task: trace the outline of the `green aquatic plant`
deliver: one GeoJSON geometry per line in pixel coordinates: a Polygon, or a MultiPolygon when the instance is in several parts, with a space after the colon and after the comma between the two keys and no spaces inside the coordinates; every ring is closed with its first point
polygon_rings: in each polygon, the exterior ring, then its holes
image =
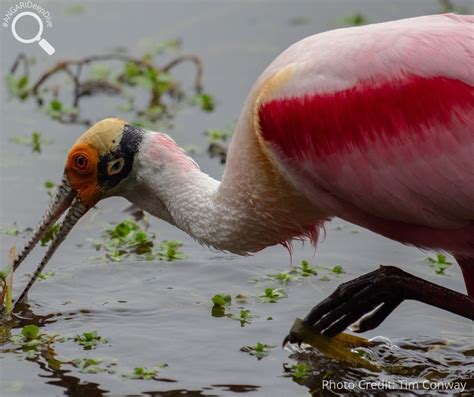
{"type": "Polygon", "coordinates": [[[53,119],[60,120],[65,120],[66,117],[73,118],[77,116],[79,112],[77,108],[66,106],[61,101],[57,99],[53,99],[47,105],[43,107],[43,111],[47,114],[53,119]]]}
{"type": "Polygon", "coordinates": [[[74,341],[79,344],[83,346],[85,350],[90,350],[95,347],[99,344],[103,344],[107,343],[107,339],[106,338],[99,335],[98,335],[97,331],[88,331],[74,337],[74,341]]]}
{"type": "Polygon", "coordinates": [[[445,275],[444,271],[451,266],[452,266],[453,263],[447,260],[447,258],[444,254],[438,253],[435,258],[431,257],[426,258],[432,267],[433,266],[437,275],[445,275]]]}
{"type": "Polygon", "coordinates": [[[345,272],[342,266],[338,265],[337,265],[333,267],[332,266],[331,270],[333,273],[338,274],[344,274],[345,272]]]}
{"type": "Polygon", "coordinates": [[[249,309],[241,309],[239,313],[237,314],[233,313],[229,313],[227,316],[232,319],[240,322],[241,326],[243,327],[246,325],[250,324],[252,320],[256,317],[249,309]]]}
{"type": "Polygon", "coordinates": [[[132,379],[136,379],[147,380],[156,379],[160,369],[164,368],[168,366],[166,363],[160,363],[150,368],[142,367],[138,367],[134,368],[133,372],[128,374],[121,375],[125,378],[132,379]]]}
{"type": "Polygon", "coordinates": [[[207,112],[211,112],[214,110],[215,106],[215,102],[214,97],[209,94],[201,93],[203,94],[198,94],[193,97],[192,100],[193,103],[200,106],[203,111],[207,112]]]}
{"type": "Polygon", "coordinates": [[[30,324],[23,327],[20,333],[15,335],[10,336],[9,340],[14,345],[16,349],[21,349],[26,353],[26,357],[32,359],[37,357],[41,350],[45,350],[49,349],[52,343],[58,341],[62,342],[66,340],[66,338],[62,337],[58,334],[51,334],[42,333],[40,328],[34,324],[30,324]]]}
{"type": "Polygon", "coordinates": [[[52,181],[48,180],[46,181],[45,181],[43,185],[47,192],[48,196],[52,197],[54,192],[55,187],[56,189],[56,184],[52,181]]]}
{"type": "Polygon", "coordinates": [[[53,225],[40,240],[41,246],[46,246],[48,242],[53,241],[59,231],[60,227],[60,225],[61,224],[57,223],[53,225]]]}
{"type": "Polygon", "coordinates": [[[278,281],[284,286],[290,281],[294,281],[302,279],[295,273],[297,273],[295,269],[290,269],[292,270],[280,272],[273,274],[267,274],[266,277],[270,279],[276,280],[278,281]]]}
{"type": "Polygon", "coordinates": [[[101,240],[94,241],[95,250],[104,250],[106,259],[118,262],[130,257],[137,259],[143,259],[151,261],[155,259],[172,261],[184,258],[186,256],[179,249],[183,243],[177,240],[166,240],[160,243],[156,247],[155,240],[155,234],[149,232],[143,227],[135,221],[128,219],[108,228],[102,233],[101,240]]]}
{"type": "Polygon", "coordinates": [[[232,136],[233,132],[234,131],[228,130],[210,129],[206,131],[206,134],[210,143],[221,142],[225,142],[232,136]]]}
{"type": "Polygon", "coordinates": [[[16,227],[8,227],[0,226],[0,234],[2,234],[10,236],[16,236],[20,234],[20,230],[16,227]]]}
{"type": "Polygon", "coordinates": [[[81,115],[85,111],[80,106],[80,102],[86,98],[99,94],[116,95],[127,101],[128,107],[127,112],[133,112],[136,119],[142,123],[146,123],[149,128],[156,129],[162,122],[172,118],[178,110],[183,108],[179,104],[196,105],[206,112],[212,111],[215,105],[214,98],[209,94],[202,91],[203,64],[198,56],[190,54],[179,54],[162,65],[157,65],[154,61],[155,56],[178,49],[181,45],[180,40],[173,39],[158,43],[153,40],[152,45],[148,47],[141,57],[127,54],[127,50],[122,48],[107,54],[97,54],[74,59],[62,60],[37,72],[35,82],[29,78],[35,62],[21,53],[14,61],[6,78],[6,84],[11,96],[23,100],[32,97],[36,100],[38,107],[53,119],[62,123],[90,125],[92,120],[81,115]],[[184,84],[176,79],[171,72],[176,66],[187,62],[192,63],[196,70],[191,96],[184,88],[184,84]],[[137,109],[135,99],[143,96],[143,90],[147,91],[149,100],[145,108],[137,109]],[[65,92],[72,83],[74,89],[66,91],[72,96],[71,105],[65,105],[65,92]],[[54,78],[63,73],[68,78],[67,82],[54,78]]]}
{"type": "Polygon", "coordinates": [[[297,380],[300,380],[305,378],[311,375],[313,371],[311,366],[305,363],[298,363],[290,366],[285,366],[285,376],[290,376],[297,380]]]}
{"type": "Polygon", "coordinates": [[[185,258],[185,254],[178,249],[182,246],[182,242],[178,240],[163,240],[159,245],[158,258],[169,261],[173,261],[185,258]]]}
{"type": "MultiPolygon", "coordinates": [[[[227,317],[240,322],[242,327],[248,324],[250,324],[252,319],[257,317],[251,313],[249,309],[242,308],[238,313],[226,312],[230,308],[232,304],[232,297],[228,294],[221,293],[213,296],[211,300],[213,306],[210,314],[214,317],[227,317]]],[[[235,298],[237,302],[242,302],[244,296],[246,302],[246,297],[241,294],[237,294],[235,298]]]]}
{"type": "Polygon", "coordinates": [[[221,293],[213,296],[211,300],[214,306],[222,307],[223,308],[231,305],[232,301],[232,299],[230,295],[228,294],[221,293]]]}
{"type": "Polygon", "coordinates": [[[305,277],[314,276],[318,274],[316,267],[314,267],[310,266],[308,261],[304,260],[302,260],[299,267],[295,270],[303,277],[305,277]]]}
{"type": "Polygon", "coordinates": [[[28,76],[24,75],[17,77],[11,73],[7,74],[5,78],[7,87],[9,92],[12,97],[15,97],[21,100],[24,100],[28,98],[30,89],[29,84],[29,80],[28,76]]]}
{"type": "Polygon", "coordinates": [[[53,272],[41,272],[38,276],[38,280],[41,281],[43,281],[54,276],[56,274],[53,272]]]}
{"type": "Polygon", "coordinates": [[[83,14],[85,11],[85,5],[83,4],[78,3],[74,3],[66,6],[64,9],[65,14],[69,16],[73,16],[83,14]]]}
{"type": "MultiPolygon", "coordinates": [[[[43,281],[48,279],[54,276],[56,274],[53,272],[40,272],[38,276],[38,281],[43,281]]],[[[32,275],[31,273],[27,274],[31,277],[32,275]]]]}
{"type": "Polygon", "coordinates": [[[113,374],[117,371],[113,368],[117,365],[117,361],[111,361],[105,362],[101,359],[89,358],[75,358],[69,363],[77,368],[79,372],[93,374],[102,373],[106,372],[110,374],[113,374]]]}
{"type": "Polygon", "coordinates": [[[214,295],[211,299],[212,304],[213,302],[213,306],[211,310],[211,315],[214,317],[224,317],[226,314],[226,308],[227,308],[231,305],[232,301],[232,299],[230,295],[222,293],[214,295]]]}
{"type": "Polygon", "coordinates": [[[442,13],[451,13],[464,14],[468,14],[472,11],[467,7],[459,6],[454,4],[453,1],[449,0],[438,0],[439,6],[439,12],[442,13]]]}
{"type": "Polygon", "coordinates": [[[263,293],[259,295],[260,301],[264,303],[276,303],[279,299],[284,298],[286,297],[286,293],[283,289],[273,288],[266,288],[263,293]]]}
{"type": "Polygon", "coordinates": [[[367,18],[367,17],[360,13],[355,13],[342,18],[342,22],[344,26],[361,26],[366,24],[369,22],[367,18]]]}
{"type": "Polygon", "coordinates": [[[36,153],[41,153],[43,145],[51,144],[51,141],[43,138],[38,131],[33,131],[30,136],[16,136],[11,139],[11,142],[17,144],[31,147],[32,151],[36,153]]]}
{"type": "Polygon", "coordinates": [[[248,345],[241,348],[240,350],[249,354],[256,357],[259,361],[260,360],[265,357],[270,353],[270,349],[274,348],[276,346],[274,345],[270,345],[259,342],[257,342],[257,344],[252,346],[248,345]]]}

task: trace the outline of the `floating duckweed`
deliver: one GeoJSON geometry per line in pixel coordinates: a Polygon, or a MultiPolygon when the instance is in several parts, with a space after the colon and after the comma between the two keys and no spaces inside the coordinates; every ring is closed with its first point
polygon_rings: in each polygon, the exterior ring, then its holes
{"type": "Polygon", "coordinates": [[[437,275],[445,275],[444,271],[448,268],[453,264],[451,261],[448,261],[446,256],[440,253],[437,253],[436,258],[430,257],[426,258],[432,267],[433,266],[437,275]]]}
{"type": "Polygon", "coordinates": [[[105,257],[113,261],[119,262],[132,256],[138,259],[153,260],[157,259],[162,260],[172,261],[185,258],[185,256],[179,249],[183,243],[177,240],[166,240],[160,243],[156,246],[154,241],[156,237],[154,233],[151,233],[132,220],[125,220],[107,229],[102,233],[102,240],[94,242],[96,250],[106,250],[105,257]]]}
{"type": "Polygon", "coordinates": [[[99,335],[98,335],[97,331],[92,331],[88,332],[85,332],[80,335],[76,335],[74,339],[75,342],[83,346],[85,350],[89,350],[96,347],[99,344],[103,344],[107,343],[107,339],[106,338],[99,335]]]}
{"type": "Polygon", "coordinates": [[[241,348],[240,350],[249,354],[256,357],[259,360],[269,355],[269,350],[275,347],[275,345],[270,345],[259,342],[257,342],[257,344],[253,346],[248,345],[241,348]]]}
{"type": "Polygon", "coordinates": [[[283,289],[273,288],[266,288],[263,294],[259,295],[260,301],[264,303],[276,303],[279,299],[284,298],[286,297],[286,293],[283,289]]]}

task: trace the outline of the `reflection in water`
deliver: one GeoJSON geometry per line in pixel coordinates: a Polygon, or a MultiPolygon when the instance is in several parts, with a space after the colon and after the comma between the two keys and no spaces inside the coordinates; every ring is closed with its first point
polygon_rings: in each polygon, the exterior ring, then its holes
{"type": "MultiPolygon", "coordinates": [[[[100,397],[109,393],[109,390],[100,388],[100,384],[92,382],[85,381],[78,377],[71,375],[71,369],[61,369],[66,365],[73,366],[73,361],[62,361],[57,358],[57,354],[54,349],[54,345],[51,343],[44,347],[37,348],[38,355],[33,358],[27,358],[28,361],[37,363],[43,373],[39,373],[38,376],[45,379],[47,384],[57,386],[63,389],[65,395],[73,397],[100,397]]],[[[1,326],[0,345],[8,345],[0,351],[4,353],[23,354],[25,349],[12,347],[9,340],[12,329],[19,329],[27,325],[35,325],[39,327],[56,322],[58,317],[63,317],[65,313],[57,313],[44,315],[39,315],[34,313],[31,306],[26,302],[17,304],[16,311],[9,320],[1,319],[1,326]]],[[[193,397],[217,397],[221,394],[208,394],[207,391],[219,389],[236,393],[244,393],[258,390],[259,386],[253,385],[225,384],[217,385],[218,384],[198,390],[177,389],[160,391],[146,391],[140,394],[147,396],[174,397],[184,396],[193,397]]],[[[173,379],[163,378],[156,378],[155,381],[166,383],[174,383],[178,381],[173,379]]],[[[88,314],[88,310],[81,310],[76,313],[66,313],[69,316],[88,314]]]]}
{"type": "MultiPolygon", "coordinates": [[[[334,395],[338,393],[347,394],[350,390],[358,395],[383,396],[387,395],[387,388],[398,394],[437,395],[451,395],[460,393],[464,389],[463,395],[474,395],[474,345],[472,335],[465,335],[456,335],[456,340],[447,340],[419,338],[410,341],[404,340],[392,342],[385,338],[374,338],[375,346],[360,348],[353,350],[382,369],[382,373],[373,372],[364,368],[352,368],[345,363],[327,357],[315,349],[311,348],[301,349],[290,356],[299,363],[304,363],[310,371],[302,377],[292,377],[294,381],[309,388],[311,394],[315,396],[324,395],[334,395]],[[371,382],[385,385],[385,390],[370,390],[366,385],[371,382]],[[443,386],[438,387],[433,386],[438,382],[445,385],[451,384],[453,388],[443,391],[443,386]],[[331,380],[333,386],[327,386],[331,380]]],[[[286,374],[290,374],[290,367],[285,367],[286,374]]]]}
{"type": "MultiPolygon", "coordinates": [[[[372,371],[370,366],[358,367],[327,356],[314,348],[292,350],[291,358],[306,367],[305,373],[296,374],[290,365],[284,365],[284,374],[300,385],[307,387],[312,395],[334,395],[334,390],[328,390],[326,381],[352,386],[358,395],[383,396],[387,394],[387,390],[368,390],[361,387],[359,381],[384,383],[393,385],[397,395],[414,394],[452,395],[454,390],[425,390],[422,384],[423,380],[435,382],[460,382],[464,384],[466,396],[474,394],[474,347],[472,335],[457,335],[455,339],[451,340],[421,338],[393,341],[380,337],[370,340],[371,344],[351,350],[382,372],[372,371]],[[413,384],[410,388],[400,386],[403,382],[413,384]]],[[[31,362],[36,362],[42,371],[37,376],[45,379],[47,384],[58,386],[64,390],[65,395],[74,396],[99,397],[108,394],[109,390],[101,388],[99,383],[84,381],[78,373],[71,375],[75,365],[70,361],[62,361],[57,358],[53,343],[43,348],[38,348],[38,356],[27,358],[31,362]]],[[[13,354],[24,355],[25,351],[20,348],[12,346],[9,340],[10,330],[33,324],[41,327],[55,322],[60,318],[88,315],[90,311],[84,310],[72,312],[37,315],[27,303],[22,303],[12,319],[3,323],[0,343],[7,346],[1,352],[13,354]]],[[[141,395],[171,397],[179,396],[202,397],[221,396],[220,392],[245,393],[258,391],[260,387],[255,385],[235,384],[215,384],[198,390],[174,389],[142,392],[141,395]]],[[[178,382],[174,379],[156,378],[155,382],[163,383],[178,382]]],[[[103,373],[97,376],[118,376],[111,374],[103,373]]],[[[348,391],[342,389],[336,391],[343,394],[348,391]]]]}

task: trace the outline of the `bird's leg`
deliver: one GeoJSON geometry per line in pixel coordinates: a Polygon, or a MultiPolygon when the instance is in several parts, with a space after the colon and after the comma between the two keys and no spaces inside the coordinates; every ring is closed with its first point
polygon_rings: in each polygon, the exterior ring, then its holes
{"type": "MultiPolygon", "coordinates": [[[[306,324],[312,327],[316,331],[331,338],[359,320],[354,332],[363,332],[375,328],[382,323],[395,308],[404,300],[416,300],[448,311],[470,319],[474,321],[474,298],[427,281],[405,272],[397,267],[389,266],[380,266],[379,269],[342,284],[327,298],[313,308],[304,320],[306,324]]],[[[296,337],[290,333],[283,342],[299,342],[296,337]]]]}

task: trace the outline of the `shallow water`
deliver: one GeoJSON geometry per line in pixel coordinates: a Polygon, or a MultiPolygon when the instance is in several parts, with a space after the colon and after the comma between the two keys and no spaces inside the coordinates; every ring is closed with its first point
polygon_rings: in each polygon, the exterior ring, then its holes
{"type": "MultiPolygon", "coordinates": [[[[68,363],[58,367],[43,357],[33,361],[11,351],[11,343],[4,343],[0,355],[0,387],[2,395],[21,396],[83,395],[226,396],[241,394],[252,396],[307,396],[310,390],[319,395],[322,377],[349,382],[363,379],[416,381],[428,378],[468,381],[470,393],[474,392],[473,326],[468,320],[415,302],[405,302],[379,328],[363,335],[369,338],[382,335],[391,341],[367,352],[385,369],[380,374],[352,368],[315,352],[293,353],[279,347],[295,318],[302,317],[341,283],[384,264],[398,265],[416,275],[459,291],[465,291],[459,267],[453,265],[440,277],[426,261],[428,253],[393,242],[337,219],[328,225],[326,238],[320,242],[315,259],[311,247],[295,245],[292,258],[283,247],[273,247],[247,258],[214,252],[199,246],[180,231],[159,220],[151,219],[151,229],[162,239],[181,239],[187,259],[174,262],[125,261],[120,263],[98,262],[90,259],[97,254],[89,239],[98,238],[107,225],[125,219],[123,211],[128,204],[122,199],[109,199],[90,212],[77,226],[46,268],[56,275],[33,286],[29,299],[30,309],[44,332],[70,336],[95,329],[110,342],[87,352],[71,340],[53,345],[61,362],[83,356],[117,361],[115,374],[84,374],[68,363]],[[276,303],[260,303],[256,297],[267,286],[277,286],[276,282],[252,280],[299,264],[302,258],[326,268],[341,264],[347,273],[339,277],[323,269],[318,276],[287,284],[288,297],[276,303]],[[231,308],[246,307],[258,317],[245,327],[233,319],[211,317],[211,296],[220,292],[249,295],[248,301],[231,308]],[[170,365],[160,371],[159,380],[130,380],[120,376],[136,367],[151,366],[161,361],[170,365]],[[284,364],[293,365],[298,360],[310,363],[315,373],[301,381],[285,376],[284,364]],[[277,346],[262,361],[240,351],[241,347],[259,342],[277,346]],[[387,368],[396,364],[408,372],[394,375],[387,368]]],[[[196,108],[186,108],[179,112],[169,131],[181,146],[196,145],[204,151],[206,139],[202,132],[210,128],[222,128],[235,120],[248,90],[265,66],[281,51],[297,39],[338,26],[342,17],[361,11],[373,22],[438,12],[437,1],[382,1],[260,2],[113,2],[84,2],[83,14],[68,15],[62,2],[43,2],[54,16],[54,27],[47,31],[49,40],[58,49],[54,57],[48,57],[36,46],[19,45],[5,29],[1,28],[1,75],[5,75],[20,50],[38,58],[34,71],[43,70],[60,59],[106,52],[121,45],[140,55],[140,43],[181,37],[185,52],[198,54],[204,62],[204,89],[217,97],[216,112],[205,114],[196,108]]],[[[59,124],[39,111],[32,100],[21,104],[9,97],[1,85],[0,226],[35,227],[49,199],[42,185],[47,180],[60,181],[66,151],[85,128],[59,124]],[[44,147],[41,155],[32,154],[30,148],[10,143],[12,136],[30,134],[34,129],[55,142],[44,147]]],[[[82,101],[82,109],[93,121],[113,115],[127,119],[127,115],[116,110],[117,98],[99,96],[82,101]]],[[[44,252],[38,247],[15,275],[15,293],[19,293],[44,252]]],[[[202,169],[218,179],[224,168],[202,153],[195,156],[202,169]]],[[[22,238],[0,234],[0,258],[6,258],[10,244],[22,245],[22,238]]],[[[192,67],[182,65],[176,74],[190,85],[192,67]]],[[[440,390],[391,391],[395,393],[441,394],[440,390]]],[[[25,322],[19,322],[12,331],[14,335],[25,322]]],[[[2,2],[2,16],[8,3],[2,2]]]]}

